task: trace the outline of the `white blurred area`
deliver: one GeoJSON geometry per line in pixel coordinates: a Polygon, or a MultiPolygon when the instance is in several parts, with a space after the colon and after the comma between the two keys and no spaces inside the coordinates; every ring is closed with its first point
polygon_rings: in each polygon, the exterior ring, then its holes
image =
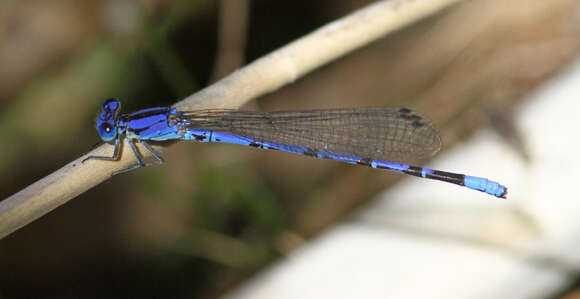
{"type": "Polygon", "coordinates": [[[413,178],[406,178],[338,226],[330,229],[280,263],[272,266],[229,294],[228,298],[503,298],[549,298],[573,282],[580,272],[580,197],[577,190],[580,185],[580,60],[537,90],[514,114],[516,124],[527,144],[532,159],[527,163],[491,129],[484,130],[442,155],[427,167],[485,177],[499,182],[509,187],[508,200],[497,199],[483,193],[440,182],[413,178]]]}

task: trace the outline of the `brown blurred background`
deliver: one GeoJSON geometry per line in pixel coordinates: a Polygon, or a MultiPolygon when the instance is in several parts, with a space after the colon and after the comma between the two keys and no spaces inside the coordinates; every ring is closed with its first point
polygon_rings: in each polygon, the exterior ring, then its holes
{"type": "MultiPolygon", "coordinates": [[[[0,241],[0,298],[71,298],[136,297],[209,298],[219,296],[265,266],[290,253],[314,235],[341,218],[401,177],[396,174],[276,152],[261,151],[233,145],[189,143],[174,144],[165,151],[166,164],[117,176],[0,241]]],[[[333,20],[372,2],[367,0],[278,1],[256,0],[27,1],[0,1],[0,198],[5,198],[87,152],[98,140],[93,121],[104,98],[120,97],[125,113],[146,107],[171,105],[241,66],[333,20]]],[[[470,135],[475,129],[491,125],[524,159],[528,159],[524,142],[510,122],[510,115],[522,97],[564,68],[580,51],[580,3],[576,0],[471,0],[408,27],[316,71],[289,86],[248,105],[248,109],[272,110],[371,106],[406,106],[425,113],[439,125],[446,149],[470,135]]]]}

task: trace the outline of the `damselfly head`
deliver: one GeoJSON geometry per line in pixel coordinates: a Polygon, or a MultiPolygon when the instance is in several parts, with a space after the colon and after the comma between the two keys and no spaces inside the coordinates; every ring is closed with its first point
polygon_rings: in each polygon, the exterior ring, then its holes
{"type": "Polygon", "coordinates": [[[119,100],[115,98],[110,98],[105,101],[102,106],[102,110],[100,115],[97,120],[97,130],[100,137],[103,141],[108,142],[113,141],[117,136],[116,124],[117,116],[120,110],[121,104],[119,100]]]}

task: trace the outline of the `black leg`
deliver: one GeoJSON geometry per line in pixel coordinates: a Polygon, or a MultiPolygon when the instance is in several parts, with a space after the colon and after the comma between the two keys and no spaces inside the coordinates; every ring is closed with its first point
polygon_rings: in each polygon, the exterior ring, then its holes
{"type": "Polygon", "coordinates": [[[137,150],[134,144],[134,140],[130,139],[127,140],[138,162],[137,164],[121,170],[113,172],[112,176],[123,173],[146,166],[146,165],[143,161],[141,156],[137,150]]]}
{"type": "Polygon", "coordinates": [[[119,151],[121,144],[120,139],[121,139],[120,135],[115,141],[114,147],[114,151],[112,156],[90,156],[82,160],[82,164],[83,163],[88,160],[92,159],[99,160],[114,161],[118,160],[119,156],[119,151]]]}
{"type": "MultiPolygon", "coordinates": [[[[156,161],[148,164],[144,163],[141,154],[137,150],[134,143],[135,141],[131,139],[128,139],[128,142],[132,151],[138,162],[138,163],[134,165],[124,169],[116,171],[112,174],[113,176],[118,174],[127,172],[136,169],[147,166],[156,165],[164,163],[164,160],[160,154],[152,148],[149,144],[144,141],[139,141],[147,150],[151,152],[156,159],[156,161]]],[[[115,141],[114,147],[114,151],[112,156],[90,156],[82,160],[82,163],[90,159],[110,161],[118,161],[120,154],[120,148],[122,147],[121,136],[119,136],[115,141]]]]}
{"type": "Polygon", "coordinates": [[[141,140],[140,142],[146,149],[150,151],[157,160],[157,161],[151,163],[144,166],[156,165],[164,163],[164,160],[161,155],[152,148],[149,144],[144,141],[141,140]]]}
{"type": "Polygon", "coordinates": [[[148,164],[144,163],[141,155],[137,150],[134,143],[136,141],[129,139],[128,142],[138,162],[137,164],[127,168],[115,172],[111,175],[115,175],[126,172],[143,167],[154,165],[162,164],[164,161],[160,154],[153,149],[149,144],[144,141],[139,141],[146,149],[150,151],[157,160],[157,161],[148,164]]]}

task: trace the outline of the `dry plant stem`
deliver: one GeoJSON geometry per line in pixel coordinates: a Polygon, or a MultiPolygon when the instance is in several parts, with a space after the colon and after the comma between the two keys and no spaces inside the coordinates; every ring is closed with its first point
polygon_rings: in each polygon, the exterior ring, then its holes
{"type": "MultiPolygon", "coordinates": [[[[410,23],[439,11],[444,8],[462,0],[392,0],[377,2],[329,24],[300,39],[255,61],[225,78],[176,104],[179,109],[193,109],[221,107],[226,108],[236,108],[252,99],[277,89],[286,84],[291,83],[308,72],[351,51],[367,44],[410,23]]],[[[91,160],[81,163],[83,159],[89,155],[112,155],[112,146],[104,145],[90,152],[8,198],[0,202],[0,239],[45,214],[71,199],[109,178],[114,171],[133,165],[136,161],[125,142],[124,150],[120,160],[116,162],[91,160]]],[[[146,159],[151,157],[146,151],[141,151],[146,159]]]]}
{"type": "Polygon", "coordinates": [[[219,6],[218,37],[216,59],[211,81],[212,82],[216,81],[243,65],[244,61],[244,52],[246,44],[248,25],[248,21],[250,10],[250,0],[221,0],[219,6]]]}

